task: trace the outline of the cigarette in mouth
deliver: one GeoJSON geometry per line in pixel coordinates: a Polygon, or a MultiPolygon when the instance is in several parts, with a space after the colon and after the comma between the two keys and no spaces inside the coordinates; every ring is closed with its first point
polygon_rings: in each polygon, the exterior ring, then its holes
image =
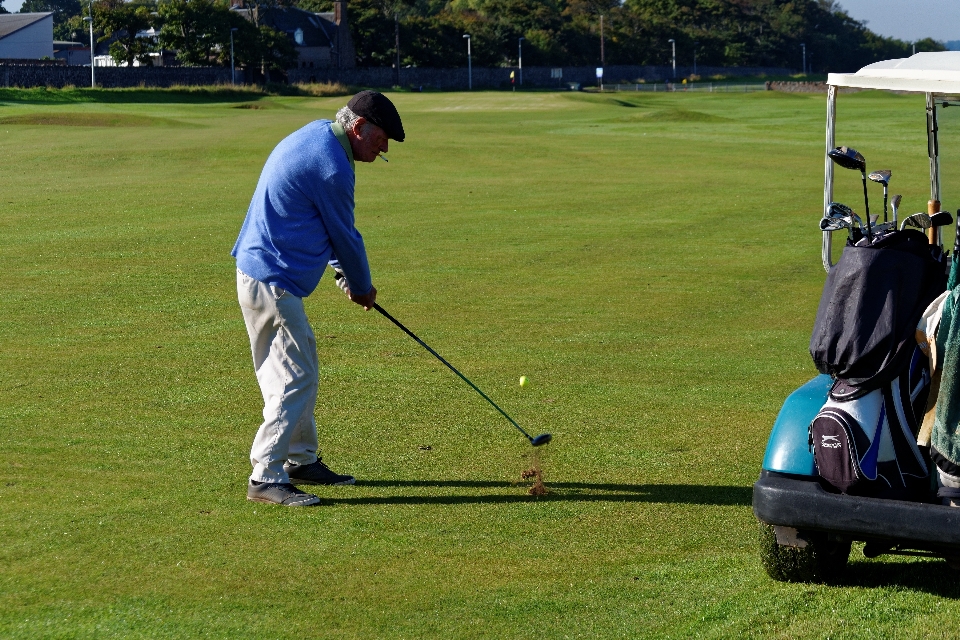
{"type": "Polygon", "coordinates": [[[378,157],[386,162],[389,162],[387,158],[380,153],[379,155],[378,153],[378,157]]]}

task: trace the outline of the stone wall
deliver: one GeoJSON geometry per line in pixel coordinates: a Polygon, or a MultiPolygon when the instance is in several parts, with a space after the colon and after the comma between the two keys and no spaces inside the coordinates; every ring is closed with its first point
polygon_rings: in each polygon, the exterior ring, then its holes
{"type": "MultiPolygon", "coordinates": [[[[377,87],[389,87],[395,84],[395,69],[388,67],[377,68],[335,69],[297,69],[288,72],[289,82],[339,82],[352,86],[377,87]]],[[[401,68],[399,85],[444,90],[462,90],[468,88],[468,72],[467,68],[445,69],[415,68],[401,68]]],[[[565,86],[569,83],[577,83],[583,86],[593,86],[597,84],[596,67],[562,67],[562,81],[551,77],[551,67],[527,67],[522,70],[523,86],[530,88],[545,88],[565,86]]],[[[604,68],[604,83],[664,82],[674,76],[670,66],[609,66],[604,68]]],[[[511,87],[510,72],[516,72],[518,86],[520,69],[510,67],[496,68],[474,67],[472,71],[472,83],[474,88],[507,88],[511,87]]],[[[748,68],[698,67],[697,74],[704,78],[716,75],[733,76],[788,75],[795,72],[789,69],[760,67],[748,68]]],[[[693,67],[677,67],[676,78],[689,77],[693,72],[693,67]]]]}
{"type": "MultiPolygon", "coordinates": [[[[230,69],[217,67],[205,68],[183,67],[95,67],[96,85],[106,88],[135,87],[169,87],[175,85],[201,85],[230,84],[230,69]]],[[[0,87],[29,87],[46,86],[59,88],[69,85],[81,87],[90,86],[91,76],[89,66],[44,65],[34,64],[0,64],[0,87]]],[[[243,82],[243,74],[238,71],[237,82],[243,82]]]]}
{"type": "MultiPolygon", "coordinates": [[[[827,86],[826,82],[810,82],[806,81],[790,82],[769,81],[765,83],[768,90],[798,93],[827,93],[827,86]]],[[[859,89],[846,87],[838,89],[840,93],[850,93],[859,91],[859,89]]]]}
{"type": "Polygon", "coordinates": [[[827,93],[827,86],[825,82],[789,82],[771,81],[766,83],[768,90],[799,93],[827,93]]]}
{"type": "MultiPolygon", "coordinates": [[[[96,80],[98,85],[105,88],[132,87],[168,87],[174,85],[210,85],[231,83],[230,70],[226,68],[166,67],[96,67],[96,80]]],[[[0,86],[8,87],[65,86],[90,86],[90,67],[54,65],[0,63],[0,86]]],[[[384,67],[345,69],[296,69],[288,71],[288,81],[292,83],[309,82],[338,82],[355,87],[392,87],[395,83],[394,68],[384,67]]],[[[468,70],[464,68],[447,69],[403,68],[400,72],[400,86],[447,90],[463,90],[468,88],[468,70]]],[[[523,86],[529,88],[566,87],[570,82],[592,87],[597,84],[595,67],[564,67],[562,81],[551,77],[551,67],[527,67],[522,70],[523,86]]],[[[672,77],[672,68],[665,66],[609,66],[604,69],[605,84],[644,82],[664,82],[672,77]]],[[[473,87],[477,89],[510,88],[510,72],[516,70],[519,87],[519,70],[515,68],[495,68],[475,67],[472,71],[473,87]]],[[[698,74],[705,78],[715,75],[734,76],[787,75],[792,70],[777,68],[742,68],[698,67],[698,74]]],[[[692,75],[692,67],[677,67],[677,78],[692,75]]],[[[237,83],[244,82],[244,73],[237,70],[237,83]]]]}

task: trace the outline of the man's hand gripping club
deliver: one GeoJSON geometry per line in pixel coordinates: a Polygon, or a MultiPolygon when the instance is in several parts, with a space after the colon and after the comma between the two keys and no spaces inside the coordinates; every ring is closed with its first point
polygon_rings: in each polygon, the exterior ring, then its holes
{"type": "Polygon", "coordinates": [[[376,299],[377,291],[375,287],[371,287],[370,293],[360,296],[352,294],[349,288],[349,284],[345,275],[342,271],[335,271],[335,281],[337,285],[348,297],[352,301],[362,306],[366,312],[372,309],[376,299]]]}

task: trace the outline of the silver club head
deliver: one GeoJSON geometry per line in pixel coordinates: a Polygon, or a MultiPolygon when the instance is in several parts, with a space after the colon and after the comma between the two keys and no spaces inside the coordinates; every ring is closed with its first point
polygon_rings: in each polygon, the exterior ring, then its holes
{"type": "Polygon", "coordinates": [[[828,206],[827,216],[849,216],[854,213],[851,208],[839,202],[831,202],[828,206]]]}
{"type": "Polygon", "coordinates": [[[896,228],[897,216],[898,208],[903,197],[899,194],[895,194],[891,199],[890,203],[893,211],[893,216],[894,228],[896,228]]]}
{"type": "Polygon", "coordinates": [[[925,213],[916,213],[905,218],[900,228],[901,231],[909,226],[925,230],[931,228],[933,224],[929,215],[925,213]]]}
{"type": "Polygon", "coordinates": [[[890,170],[878,170],[869,174],[868,177],[870,180],[881,184],[887,186],[889,183],[892,173],[890,170]]]}
{"type": "Polygon", "coordinates": [[[850,229],[852,225],[852,221],[850,217],[832,216],[828,216],[821,219],[819,227],[821,231],[838,231],[844,229],[850,229]]]}
{"type": "Polygon", "coordinates": [[[855,220],[858,220],[857,216],[850,208],[843,204],[838,202],[831,202],[828,206],[827,213],[821,221],[820,226],[822,231],[832,231],[845,228],[851,229],[855,220]],[[844,221],[844,224],[837,223],[835,229],[833,223],[827,222],[833,220],[844,221]]]}

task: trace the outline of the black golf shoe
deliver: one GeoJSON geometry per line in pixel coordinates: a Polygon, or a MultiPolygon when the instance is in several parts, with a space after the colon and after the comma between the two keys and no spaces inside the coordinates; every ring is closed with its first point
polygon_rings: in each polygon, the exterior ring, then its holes
{"type": "Polygon", "coordinates": [[[303,491],[288,483],[261,483],[251,481],[248,485],[247,499],[256,502],[261,502],[293,507],[313,506],[321,504],[321,499],[314,495],[303,491]]]}
{"type": "Polygon", "coordinates": [[[316,462],[305,465],[298,465],[288,462],[284,464],[284,470],[288,473],[291,483],[300,484],[331,485],[351,485],[355,484],[354,476],[337,474],[318,458],[316,462]]]}

